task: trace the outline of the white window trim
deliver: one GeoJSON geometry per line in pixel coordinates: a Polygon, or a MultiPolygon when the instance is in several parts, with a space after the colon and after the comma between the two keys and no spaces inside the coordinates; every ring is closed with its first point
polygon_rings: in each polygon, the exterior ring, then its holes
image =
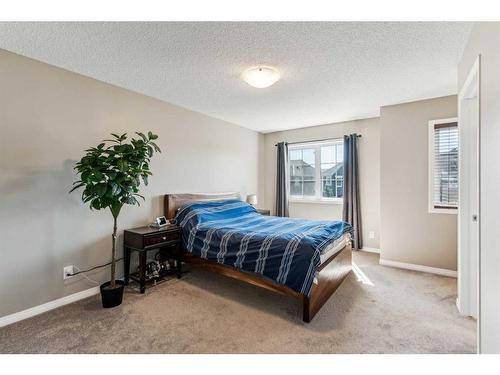
{"type": "Polygon", "coordinates": [[[317,197],[310,198],[306,198],[294,196],[290,196],[289,202],[292,203],[299,203],[310,204],[308,203],[317,204],[325,204],[342,205],[343,203],[343,198],[315,198],[317,197]]]}
{"type": "Polygon", "coordinates": [[[428,126],[428,209],[429,213],[446,214],[450,214],[457,215],[458,211],[458,207],[448,208],[450,209],[438,208],[434,207],[434,164],[435,160],[434,149],[435,135],[434,128],[436,124],[451,123],[456,121],[458,125],[458,118],[453,118],[441,119],[433,120],[429,121],[428,126]]]}
{"type": "MultiPolygon", "coordinates": [[[[311,197],[296,196],[290,195],[289,200],[290,203],[299,203],[306,204],[310,203],[315,204],[324,204],[343,205],[343,198],[328,198],[319,196],[311,197]]],[[[329,140],[316,142],[307,142],[293,144],[288,146],[288,150],[292,150],[292,149],[309,147],[314,148],[319,148],[320,146],[334,144],[342,144],[344,139],[340,137],[338,138],[333,138],[329,140]]],[[[321,192],[321,168],[316,168],[315,174],[316,184],[316,188],[320,187],[319,188],[318,192],[321,192]]],[[[321,152],[315,152],[315,165],[321,165],[321,152]]]]}

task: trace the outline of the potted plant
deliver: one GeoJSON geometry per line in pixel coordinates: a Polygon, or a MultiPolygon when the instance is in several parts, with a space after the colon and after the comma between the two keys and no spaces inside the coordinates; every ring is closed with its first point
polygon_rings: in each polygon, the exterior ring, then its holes
{"type": "Polygon", "coordinates": [[[76,181],[70,193],[83,186],[82,201],[89,204],[92,210],[110,209],[113,219],[112,250],[111,263],[111,274],[110,281],[105,283],[100,286],[103,307],[108,308],[120,305],[122,301],[124,285],[123,281],[116,279],[116,255],[117,219],[124,204],[139,205],[139,198],[145,199],[139,192],[141,181],[147,186],[148,178],[151,174],[149,167],[150,159],[155,152],[161,152],[159,147],[152,141],[159,137],[149,131],[147,136],[142,133],[135,133],[141,138],[137,139],[132,138],[127,143],[127,134],[118,135],[112,133],[113,139],[105,140],[96,147],[85,150],[86,153],[74,168],[81,179],[76,181]]]}

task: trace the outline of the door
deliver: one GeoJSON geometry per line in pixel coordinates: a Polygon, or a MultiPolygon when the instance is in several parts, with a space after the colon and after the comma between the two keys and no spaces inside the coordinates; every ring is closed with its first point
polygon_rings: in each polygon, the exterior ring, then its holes
{"type": "Polygon", "coordinates": [[[479,138],[480,122],[479,73],[480,61],[478,57],[470,72],[466,81],[459,94],[459,199],[458,222],[458,296],[457,305],[461,313],[475,318],[479,317],[479,264],[480,250],[479,227],[480,223],[479,208],[479,138]]]}

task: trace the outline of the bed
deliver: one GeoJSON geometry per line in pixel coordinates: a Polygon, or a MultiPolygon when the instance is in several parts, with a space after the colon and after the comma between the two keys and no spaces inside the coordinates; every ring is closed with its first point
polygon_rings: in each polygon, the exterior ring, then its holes
{"type": "Polygon", "coordinates": [[[185,262],[204,267],[210,270],[272,291],[294,297],[300,300],[303,306],[303,321],[310,322],[323,305],[341,284],[351,270],[351,257],[350,226],[345,222],[315,221],[273,217],[261,215],[251,206],[241,201],[239,193],[218,193],[216,194],[169,194],[164,196],[164,207],[165,215],[169,220],[174,219],[181,229],[185,262]]]}

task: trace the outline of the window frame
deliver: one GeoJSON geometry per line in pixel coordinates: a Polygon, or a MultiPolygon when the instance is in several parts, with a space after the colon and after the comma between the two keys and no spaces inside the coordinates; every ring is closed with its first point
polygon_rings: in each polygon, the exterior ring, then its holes
{"type": "MultiPolygon", "coordinates": [[[[458,202],[456,206],[444,207],[436,207],[434,201],[434,192],[435,182],[434,178],[435,152],[435,125],[453,123],[457,123],[458,128],[458,117],[441,119],[433,120],[428,121],[428,209],[429,213],[445,214],[449,214],[458,215],[458,202]]],[[[458,151],[460,154],[460,147],[458,151]]]]}
{"type": "MultiPolygon", "coordinates": [[[[343,204],[343,198],[330,198],[322,196],[321,164],[321,147],[324,146],[343,144],[343,137],[319,142],[308,142],[289,144],[288,147],[288,165],[290,165],[290,151],[294,149],[315,149],[315,196],[295,196],[290,193],[289,202],[294,203],[303,203],[326,204],[343,204]]],[[[344,163],[343,157],[341,162],[344,163]]],[[[286,183],[290,184],[290,180],[286,183]]]]}

